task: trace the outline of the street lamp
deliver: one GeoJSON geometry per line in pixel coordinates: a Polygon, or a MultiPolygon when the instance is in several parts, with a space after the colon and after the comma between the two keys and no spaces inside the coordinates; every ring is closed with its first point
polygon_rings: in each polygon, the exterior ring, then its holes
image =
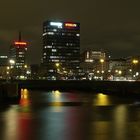
{"type": "MultiPolygon", "coordinates": [[[[103,64],[105,60],[104,59],[100,59],[101,67],[101,73],[104,74],[103,64]]],[[[102,79],[103,81],[103,77],[102,75],[102,79]]]]}
{"type": "Polygon", "coordinates": [[[55,63],[55,66],[58,68],[60,65],[60,63],[55,63]]]}
{"type": "Polygon", "coordinates": [[[132,62],[132,63],[136,65],[136,63],[137,65],[139,61],[137,59],[133,59],[132,62]]]}
{"type": "MultiPolygon", "coordinates": [[[[139,62],[139,60],[137,59],[133,59],[132,62],[132,71],[133,69],[132,75],[137,71],[137,67],[136,67],[139,62]]],[[[133,75],[133,77],[134,77],[134,76],[133,75]]]]}
{"type": "Polygon", "coordinates": [[[12,79],[13,75],[13,73],[12,68],[13,68],[15,64],[15,60],[11,59],[9,61],[11,69],[8,67],[6,68],[10,70],[9,73],[10,78],[12,79]]]}

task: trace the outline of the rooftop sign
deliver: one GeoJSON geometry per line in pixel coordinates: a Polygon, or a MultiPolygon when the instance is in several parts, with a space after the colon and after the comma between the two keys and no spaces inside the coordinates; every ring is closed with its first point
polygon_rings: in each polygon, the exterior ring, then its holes
{"type": "Polygon", "coordinates": [[[22,46],[26,46],[28,44],[25,42],[14,42],[14,45],[18,46],[16,45],[22,46]]]}
{"type": "Polygon", "coordinates": [[[51,26],[55,26],[59,28],[62,28],[63,23],[59,22],[50,22],[50,23],[51,26]]]}

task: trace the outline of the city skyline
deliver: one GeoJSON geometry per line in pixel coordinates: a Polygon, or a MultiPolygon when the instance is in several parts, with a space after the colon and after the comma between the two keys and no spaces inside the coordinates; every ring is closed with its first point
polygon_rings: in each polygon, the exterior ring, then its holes
{"type": "Polygon", "coordinates": [[[95,1],[82,2],[78,0],[76,1],[71,1],[67,6],[67,2],[63,1],[56,2],[50,1],[33,2],[32,0],[29,3],[25,0],[20,2],[15,0],[8,4],[7,6],[7,2],[5,1],[0,2],[1,7],[0,10],[1,19],[0,28],[0,37],[1,55],[7,54],[10,45],[13,40],[17,39],[18,33],[20,31],[22,31],[23,39],[29,43],[28,52],[28,59],[29,63],[40,63],[40,61],[42,50],[42,25],[45,20],[53,19],[57,20],[72,21],[80,22],[81,26],[81,49],[82,51],[87,48],[91,48],[97,50],[101,49],[106,50],[115,57],[127,56],[132,55],[139,54],[140,50],[140,28],[139,26],[140,22],[140,18],[139,14],[140,10],[138,6],[140,2],[137,0],[133,3],[129,0],[125,0],[114,2],[110,0],[106,1],[100,0],[101,1],[93,0],[95,1]],[[33,57],[37,55],[40,57],[33,57]]]}

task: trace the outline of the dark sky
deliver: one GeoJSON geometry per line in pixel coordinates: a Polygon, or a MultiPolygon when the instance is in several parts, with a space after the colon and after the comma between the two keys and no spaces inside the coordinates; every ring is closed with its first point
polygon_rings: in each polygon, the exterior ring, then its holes
{"type": "Polygon", "coordinates": [[[18,31],[22,31],[23,40],[27,40],[29,45],[28,48],[28,63],[40,63],[42,44],[42,25],[43,21],[51,19],[57,20],[55,19],[81,22],[81,50],[84,50],[85,48],[102,49],[107,51],[115,57],[120,57],[138,54],[140,54],[140,0],[1,0],[0,3],[0,55],[7,55],[9,47],[12,41],[17,39],[18,35],[18,31]]]}

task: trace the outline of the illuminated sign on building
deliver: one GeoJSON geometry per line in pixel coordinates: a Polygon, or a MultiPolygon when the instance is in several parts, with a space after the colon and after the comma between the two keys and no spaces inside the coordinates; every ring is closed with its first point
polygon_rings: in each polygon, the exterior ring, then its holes
{"type": "Polygon", "coordinates": [[[65,27],[77,27],[77,24],[71,23],[65,23],[65,27]]]}
{"type": "Polygon", "coordinates": [[[25,42],[14,42],[14,45],[26,46],[28,44],[25,42]]]}
{"type": "Polygon", "coordinates": [[[53,26],[57,26],[58,28],[62,28],[63,23],[59,22],[50,22],[50,25],[53,26]]]}

